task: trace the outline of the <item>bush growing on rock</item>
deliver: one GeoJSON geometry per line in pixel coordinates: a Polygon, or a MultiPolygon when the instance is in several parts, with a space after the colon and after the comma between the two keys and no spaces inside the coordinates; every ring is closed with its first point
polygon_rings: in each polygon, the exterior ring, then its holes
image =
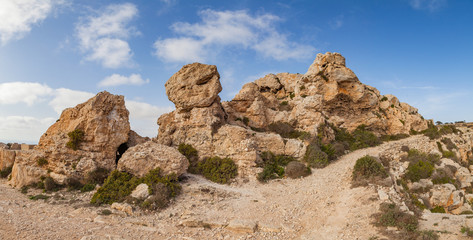
{"type": "Polygon", "coordinates": [[[303,158],[303,161],[307,163],[309,167],[316,168],[323,168],[330,164],[328,156],[326,153],[322,151],[318,144],[314,142],[311,142],[307,147],[305,154],[303,158]]]}
{"type": "Polygon", "coordinates": [[[69,132],[68,135],[70,140],[65,145],[75,151],[76,150],[78,150],[78,147],[81,141],[83,140],[85,133],[84,131],[80,129],[76,129],[76,130],[69,132]]]}
{"type": "Polygon", "coordinates": [[[42,167],[43,166],[47,165],[48,163],[48,161],[44,158],[39,158],[37,161],[38,166],[42,167]]]}
{"type": "Polygon", "coordinates": [[[376,225],[380,227],[395,227],[398,231],[394,232],[390,232],[390,234],[394,234],[394,239],[419,239],[418,237],[427,235],[417,230],[419,222],[416,216],[407,213],[402,211],[398,206],[394,204],[382,203],[380,206],[380,212],[373,215],[376,225]]]}
{"type": "Polygon", "coordinates": [[[373,133],[371,131],[367,130],[365,125],[359,125],[352,134],[354,139],[354,141],[350,146],[351,150],[355,150],[363,148],[376,146],[380,144],[381,144],[381,140],[373,133]]]}
{"type": "Polygon", "coordinates": [[[382,164],[374,157],[366,155],[365,157],[359,158],[356,162],[354,166],[353,173],[353,178],[354,180],[362,178],[369,178],[378,176],[381,177],[386,177],[387,175],[386,171],[382,164]]]}
{"type": "Polygon", "coordinates": [[[99,167],[88,173],[86,179],[85,179],[87,184],[103,184],[105,180],[109,176],[110,172],[109,170],[101,167],[99,167]]]}
{"type": "Polygon", "coordinates": [[[192,145],[181,143],[178,147],[178,151],[182,154],[187,158],[189,162],[189,166],[187,170],[190,173],[197,174],[198,172],[198,152],[192,145]]]}
{"type": "Polygon", "coordinates": [[[287,177],[295,179],[293,178],[296,178],[305,177],[311,174],[311,169],[304,164],[300,162],[296,161],[290,161],[292,162],[288,163],[285,169],[285,173],[287,177]]]}
{"type": "Polygon", "coordinates": [[[268,130],[270,131],[278,134],[284,138],[295,138],[293,139],[300,138],[305,138],[311,135],[307,132],[295,130],[293,126],[288,123],[282,122],[276,122],[269,125],[268,126],[268,130]]]}
{"type": "Polygon", "coordinates": [[[200,173],[206,178],[214,182],[225,184],[229,182],[233,178],[237,177],[237,167],[235,163],[232,159],[228,158],[221,158],[216,156],[211,158],[204,159],[203,161],[198,163],[198,168],[200,173]]]}
{"type": "MultiPolygon", "coordinates": [[[[166,187],[170,197],[174,197],[178,195],[181,188],[177,181],[177,177],[173,175],[162,176],[159,168],[152,170],[142,178],[137,178],[126,172],[113,171],[105,181],[103,186],[97,190],[91,200],[91,204],[111,204],[114,202],[123,202],[140,183],[145,183],[152,188],[157,184],[162,184],[166,187]]],[[[161,194],[157,192],[154,194],[161,194]]]]}
{"type": "Polygon", "coordinates": [[[417,160],[419,161],[412,162],[410,163],[404,176],[406,178],[412,182],[416,182],[420,180],[420,179],[424,179],[430,177],[432,174],[434,170],[434,166],[431,162],[422,160],[417,160]]]}
{"type": "Polygon", "coordinates": [[[296,160],[292,157],[284,155],[276,155],[271,152],[264,152],[260,154],[261,161],[256,163],[257,167],[263,168],[263,171],[258,174],[257,179],[262,182],[265,182],[272,179],[282,178],[285,174],[284,166],[288,165],[288,163],[296,160]]]}

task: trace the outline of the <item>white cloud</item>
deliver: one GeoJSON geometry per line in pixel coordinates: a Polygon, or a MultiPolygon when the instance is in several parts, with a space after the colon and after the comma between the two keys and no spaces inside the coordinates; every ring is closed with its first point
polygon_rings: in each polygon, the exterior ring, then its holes
{"type": "Polygon", "coordinates": [[[204,61],[209,54],[218,51],[218,47],[225,47],[232,46],[244,49],[251,49],[264,56],[273,58],[277,60],[297,59],[310,57],[315,49],[311,46],[301,44],[289,41],[287,35],[280,32],[276,29],[276,22],[282,20],[278,17],[271,14],[252,16],[246,11],[223,11],[205,10],[198,13],[203,21],[199,23],[192,23],[179,22],[172,25],[171,29],[176,33],[183,36],[176,38],[160,39],[155,42],[156,55],[164,61],[175,62],[181,62],[204,61]]]}
{"type": "Polygon", "coordinates": [[[77,35],[79,39],[82,50],[87,53],[87,60],[99,62],[106,68],[116,68],[133,65],[132,60],[133,54],[127,40],[132,34],[138,34],[134,28],[129,26],[130,21],[138,15],[138,10],[135,5],[128,3],[122,4],[114,4],[107,6],[101,14],[97,16],[88,16],[85,21],[78,24],[76,28],[77,35]]]}
{"type": "Polygon", "coordinates": [[[147,103],[136,101],[130,100],[126,100],[125,104],[130,113],[130,120],[131,128],[138,133],[143,136],[156,137],[158,128],[157,119],[164,113],[170,112],[175,109],[171,107],[160,107],[152,105],[147,103]]]}
{"type": "Polygon", "coordinates": [[[150,82],[149,79],[143,80],[140,74],[132,74],[128,77],[117,74],[113,74],[113,75],[107,77],[98,84],[98,86],[105,87],[109,86],[130,85],[142,85],[150,82]]]}
{"type": "Polygon", "coordinates": [[[29,116],[8,116],[4,117],[0,116],[0,136],[2,137],[2,141],[12,142],[16,142],[37,143],[40,137],[56,120],[55,118],[42,118],[42,119],[29,116]]]}
{"type": "Polygon", "coordinates": [[[42,100],[53,92],[53,89],[49,88],[47,85],[38,83],[28,82],[9,82],[0,84],[0,104],[13,104],[23,102],[30,106],[37,102],[42,100]]]}
{"type": "Polygon", "coordinates": [[[33,25],[37,25],[47,18],[52,11],[54,7],[63,3],[63,0],[0,0],[0,41],[3,46],[11,40],[17,40],[22,38],[31,31],[33,25]]]}
{"type": "Polygon", "coordinates": [[[79,91],[64,88],[60,88],[55,90],[53,94],[54,98],[49,102],[49,104],[59,115],[66,108],[72,107],[76,106],[76,105],[84,102],[95,95],[95,94],[87,92],[79,91]]]}
{"type": "Polygon", "coordinates": [[[415,9],[420,10],[428,10],[432,12],[433,12],[443,7],[447,4],[447,0],[409,0],[409,4],[415,9]]]}

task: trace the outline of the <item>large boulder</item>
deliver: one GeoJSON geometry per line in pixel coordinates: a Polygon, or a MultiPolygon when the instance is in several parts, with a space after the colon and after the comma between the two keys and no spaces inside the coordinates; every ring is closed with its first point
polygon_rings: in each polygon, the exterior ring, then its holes
{"type": "Polygon", "coordinates": [[[142,177],[155,168],[161,168],[163,176],[174,173],[179,176],[185,173],[189,165],[187,158],[174,148],[159,144],[152,141],[149,141],[142,144],[137,145],[128,149],[119,160],[117,167],[118,170],[127,172],[139,177],[142,177]]]}
{"type": "Polygon", "coordinates": [[[176,108],[189,109],[196,107],[208,107],[217,99],[218,95],[222,88],[219,80],[220,76],[215,65],[208,65],[197,63],[193,63],[184,66],[165,83],[166,90],[169,100],[173,102],[176,106],[176,108]]]}
{"type": "Polygon", "coordinates": [[[39,175],[44,175],[48,173],[53,173],[57,180],[61,181],[72,175],[82,180],[90,172],[98,168],[104,168],[110,170],[116,167],[117,151],[120,146],[128,141],[130,126],[128,119],[129,113],[125,106],[124,96],[113,95],[104,91],[87,101],[72,108],[68,108],[63,111],[58,121],[51,126],[41,137],[38,145],[33,150],[22,151],[17,154],[12,173],[11,185],[20,187],[35,180],[39,175]],[[72,139],[68,134],[75,131],[83,135],[82,139],[75,144],[75,150],[67,143],[72,139]]]}

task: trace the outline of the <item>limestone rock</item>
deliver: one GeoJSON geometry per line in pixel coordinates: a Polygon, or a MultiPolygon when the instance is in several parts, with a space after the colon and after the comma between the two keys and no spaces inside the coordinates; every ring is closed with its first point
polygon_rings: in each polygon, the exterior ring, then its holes
{"type": "Polygon", "coordinates": [[[17,151],[4,148],[0,148],[0,170],[4,170],[6,168],[12,167],[14,163],[17,151]]]}
{"type": "Polygon", "coordinates": [[[441,206],[447,208],[451,203],[449,205],[449,200],[451,199],[452,193],[457,190],[456,189],[454,185],[450,184],[444,184],[440,185],[436,185],[431,189],[431,193],[430,204],[433,206],[441,206]]]}
{"type": "Polygon", "coordinates": [[[118,162],[117,169],[121,171],[125,171],[139,177],[141,177],[148,173],[149,171],[159,167],[162,171],[163,175],[174,173],[179,176],[186,172],[189,164],[188,160],[174,148],[159,144],[152,141],[150,141],[137,145],[127,150],[118,162]]]}
{"type": "Polygon", "coordinates": [[[147,184],[143,183],[141,183],[132,191],[131,196],[131,197],[136,198],[142,200],[146,199],[149,195],[149,188],[147,184]]]}
{"type": "Polygon", "coordinates": [[[143,137],[136,133],[135,131],[131,130],[130,130],[127,143],[126,144],[128,148],[135,146],[139,144],[141,144],[151,140],[149,137],[143,137]]]}
{"type": "MultiPolygon", "coordinates": [[[[39,171],[13,171],[11,183],[17,187],[21,187],[22,183],[29,182],[21,179],[30,173],[37,172],[48,171],[67,176],[75,175],[83,178],[91,171],[98,167],[104,168],[109,170],[114,169],[116,165],[117,151],[119,146],[127,142],[130,129],[128,118],[129,113],[125,106],[124,97],[111,94],[105,91],[99,93],[94,97],[85,102],[74,107],[65,109],[62,113],[58,121],[51,126],[41,137],[39,143],[33,150],[24,151],[18,152],[14,165],[19,164],[16,169],[35,168],[39,171]],[[68,133],[78,129],[82,130],[84,134],[83,139],[78,145],[76,151],[66,146],[70,139],[68,133]],[[47,161],[47,165],[39,166],[35,163],[42,158],[47,161]]],[[[37,173],[36,175],[30,177],[37,177],[37,173]]]]}
{"type": "Polygon", "coordinates": [[[115,210],[121,211],[125,213],[130,216],[133,215],[133,210],[132,206],[126,203],[120,203],[114,202],[111,206],[112,209],[117,209],[115,210]]]}
{"type": "Polygon", "coordinates": [[[196,107],[208,107],[218,98],[218,94],[222,89],[221,85],[219,80],[220,76],[215,65],[208,65],[197,63],[193,63],[184,66],[165,83],[167,97],[176,105],[176,108],[189,109],[196,107]]]}
{"type": "Polygon", "coordinates": [[[473,178],[470,172],[467,168],[463,167],[461,167],[456,171],[455,175],[456,179],[460,182],[461,186],[459,187],[462,188],[471,187],[471,183],[473,182],[473,178]]]}
{"type": "Polygon", "coordinates": [[[227,229],[234,232],[241,233],[253,233],[255,232],[257,228],[257,224],[255,221],[251,220],[233,219],[235,220],[231,220],[226,228],[227,229]]]}

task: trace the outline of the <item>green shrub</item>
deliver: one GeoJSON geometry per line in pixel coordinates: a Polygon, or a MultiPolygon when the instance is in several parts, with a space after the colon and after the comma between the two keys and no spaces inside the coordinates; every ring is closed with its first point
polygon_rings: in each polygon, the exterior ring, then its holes
{"type": "Polygon", "coordinates": [[[383,99],[382,97],[380,101],[382,102],[383,101],[387,101],[389,99],[385,96],[383,96],[383,99]]]}
{"type": "Polygon", "coordinates": [[[473,230],[472,230],[468,227],[462,226],[461,229],[461,233],[464,234],[465,234],[470,237],[473,237],[473,230]]]}
{"type": "Polygon", "coordinates": [[[178,147],[178,151],[182,154],[187,158],[189,162],[189,166],[187,171],[190,173],[197,174],[198,172],[198,152],[192,145],[181,143],[178,147]]]}
{"type": "Polygon", "coordinates": [[[268,125],[268,130],[270,131],[278,134],[284,138],[297,138],[306,137],[308,134],[310,137],[310,134],[306,132],[302,131],[295,130],[293,126],[292,127],[289,123],[281,122],[276,122],[268,125]]]}
{"type": "Polygon", "coordinates": [[[107,216],[112,214],[112,211],[108,209],[104,209],[100,211],[99,214],[99,215],[103,215],[107,216]]]}
{"type": "Polygon", "coordinates": [[[418,225],[418,220],[415,216],[401,211],[399,207],[394,204],[383,203],[380,207],[380,213],[376,214],[375,213],[375,217],[377,225],[387,227],[395,227],[402,231],[409,232],[416,232],[418,225]]]}
{"type": "Polygon", "coordinates": [[[177,177],[173,174],[165,176],[161,176],[161,171],[159,168],[152,170],[143,177],[139,178],[133,176],[125,172],[120,172],[116,170],[111,173],[105,181],[103,186],[98,189],[91,199],[91,204],[110,204],[114,202],[123,202],[140,183],[145,183],[152,188],[157,184],[163,184],[167,189],[172,197],[177,196],[180,192],[181,188],[177,181],[177,177]]]}
{"type": "Polygon", "coordinates": [[[311,169],[304,164],[300,162],[296,161],[292,161],[286,166],[285,171],[285,173],[287,177],[292,178],[296,178],[305,177],[311,174],[311,169]]]}
{"type": "Polygon", "coordinates": [[[313,141],[307,146],[305,154],[303,158],[303,161],[307,163],[309,167],[314,168],[323,168],[330,164],[329,159],[327,154],[321,150],[317,142],[313,141]]]}
{"type": "Polygon", "coordinates": [[[213,157],[205,159],[201,162],[199,162],[198,167],[203,176],[211,181],[223,184],[227,183],[233,178],[237,176],[237,167],[233,160],[228,158],[213,157]]]}
{"type": "Polygon", "coordinates": [[[284,106],[288,105],[288,101],[282,101],[280,104],[280,106],[284,106]]]}
{"type": "Polygon", "coordinates": [[[242,121],[247,127],[249,123],[249,118],[247,117],[243,117],[242,121]]]}
{"type": "Polygon", "coordinates": [[[110,173],[111,172],[107,169],[100,167],[99,167],[88,173],[86,179],[86,183],[91,184],[103,184],[105,180],[108,176],[110,173]]]}
{"type": "Polygon", "coordinates": [[[34,201],[41,199],[46,200],[50,198],[51,197],[41,194],[37,195],[35,195],[29,196],[30,201],[31,200],[36,200],[34,201]]]}
{"type": "Polygon", "coordinates": [[[38,166],[42,167],[43,166],[47,165],[48,163],[48,161],[44,158],[39,158],[37,161],[38,166]]]}
{"type": "Polygon", "coordinates": [[[77,129],[73,131],[68,133],[69,139],[69,140],[66,144],[67,147],[70,148],[75,151],[76,150],[77,150],[79,145],[83,140],[85,133],[84,131],[80,129],[77,129]]]}
{"type": "Polygon", "coordinates": [[[0,171],[0,178],[4,178],[8,177],[8,176],[12,171],[12,166],[8,167],[7,167],[0,171]]]}
{"type": "Polygon", "coordinates": [[[151,210],[162,209],[168,206],[171,200],[174,196],[171,191],[165,184],[161,183],[158,183],[153,186],[152,190],[153,194],[151,196],[141,203],[141,207],[145,209],[151,210]]]}
{"type": "Polygon", "coordinates": [[[353,171],[353,180],[362,179],[368,179],[374,177],[387,177],[387,175],[386,171],[381,163],[374,157],[367,155],[363,157],[358,159],[355,164],[353,171]]]}
{"type": "Polygon", "coordinates": [[[410,162],[415,162],[419,160],[427,161],[433,164],[439,164],[440,162],[440,156],[436,154],[427,154],[419,151],[415,149],[410,149],[408,152],[408,156],[406,160],[410,162]]]}
{"type": "Polygon", "coordinates": [[[371,131],[367,130],[365,125],[359,125],[356,130],[352,133],[354,140],[353,144],[350,145],[351,150],[355,150],[363,148],[376,146],[380,144],[381,144],[381,140],[373,133],[371,131]]]}
{"type": "Polygon", "coordinates": [[[455,186],[456,180],[454,177],[454,175],[449,169],[439,168],[440,169],[436,169],[434,173],[432,175],[432,183],[435,184],[448,184],[446,183],[454,184],[455,186]]]}
{"type": "Polygon", "coordinates": [[[284,167],[290,162],[296,160],[292,157],[283,155],[276,155],[271,152],[264,152],[260,154],[261,161],[256,163],[257,167],[263,168],[262,172],[258,173],[257,179],[262,182],[265,182],[272,179],[283,178],[285,173],[284,167]]]}
{"type": "Polygon", "coordinates": [[[80,190],[82,192],[87,192],[92,191],[94,190],[96,185],[95,184],[87,183],[89,184],[85,184],[80,190]]]}
{"type": "Polygon", "coordinates": [[[416,239],[425,240],[438,240],[439,238],[439,236],[435,231],[431,230],[426,230],[418,232],[419,237],[416,239]]]}
{"type": "Polygon", "coordinates": [[[433,208],[430,210],[432,213],[446,213],[445,209],[443,209],[445,208],[441,206],[437,206],[433,208]]]}
{"type": "Polygon", "coordinates": [[[407,134],[396,134],[394,135],[385,135],[381,136],[381,141],[394,141],[402,139],[409,137],[409,135],[407,134]]]}
{"type": "Polygon", "coordinates": [[[404,177],[412,182],[416,182],[420,180],[420,179],[424,179],[430,177],[432,174],[435,167],[434,166],[431,162],[427,161],[420,160],[415,162],[410,162],[410,163],[404,176],[404,177]]]}

